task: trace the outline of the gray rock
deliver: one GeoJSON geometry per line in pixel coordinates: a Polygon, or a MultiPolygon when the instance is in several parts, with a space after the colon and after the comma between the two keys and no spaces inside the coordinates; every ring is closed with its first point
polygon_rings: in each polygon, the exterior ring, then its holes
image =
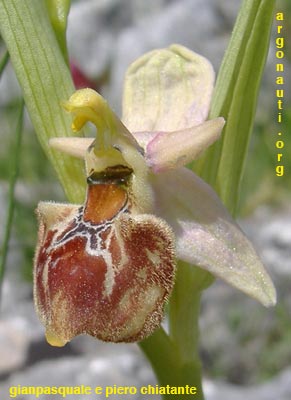
{"type": "MultiPolygon", "coordinates": [[[[86,355],[71,357],[66,357],[46,361],[42,361],[30,367],[25,370],[14,374],[0,389],[0,396],[7,399],[9,388],[19,385],[26,386],[77,386],[82,385],[89,386],[94,389],[97,386],[101,386],[105,390],[106,386],[134,386],[138,388],[141,386],[155,383],[154,376],[149,367],[145,365],[142,357],[136,353],[136,349],[134,345],[129,346],[125,346],[121,352],[119,348],[117,355],[112,348],[106,355],[86,355]]],[[[36,396],[20,396],[18,400],[34,400],[36,396]]],[[[119,395],[112,395],[110,398],[114,400],[120,399],[119,395]]],[[[139,394],[130,396],[134,399],[142,399],[139,394]]],[[[61,395],[57,395],[52,397],[57,400],[63,399],[61,395]]],[[[48,397],[42,394],[39,398],[44,400],[48,397]]],[[[67,398],[72,399],[77,397],[69,395],[67,398]]]]}
{"type": "Polygon", "coordinates": [[[14,317],[13,319],[0,321],[0,345],[1,349],[0,370],[0,375],[8,373],[12,371],[25,364],[27,353],[26,355],[28,342],[23,334],[23,333],[27,327],[27,322],[21,318],[14,317]]]}
{"type": "Polygon", "coordinates": [[[287,369],[273,379],[266,383],[247,388],[220,382],[205,382],[204,388],[206,400],[215,400],[219,399],[228,400],[275,400],[290,400],[291,396],[291,369],[287,369]]]}
{"type": "Polygon", "coordinates": [[[276,210],[274,213],[270,208],[264,207],[260,207],[256,212],[254,216],[243,224],[251,239],[255,244],[264,262],[271,270],[275,277],[278,276],[282,278],[290,279],[291,257],[291,209],[288,207],[282,210],[276,210]]]}

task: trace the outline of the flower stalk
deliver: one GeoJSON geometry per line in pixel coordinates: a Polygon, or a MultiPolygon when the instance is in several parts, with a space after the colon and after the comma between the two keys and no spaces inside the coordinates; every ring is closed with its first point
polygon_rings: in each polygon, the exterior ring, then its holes
{"type": "MultiPolygon", "coordinates": [[[[202,385],[202,368],[199,353],[199,331],[198,318],[200,311],[200,301],[203,291],[212,283],[213,279],[210,274],[197,268],[193,268],[187,264],[179,262],[175,286],[171,299],[169,309],[169,337],[162,328],[156,331],[152,336],[139,344],[152,364],[158,379],[161,386],[171,385],[177,387],[196,387],[197,391],[195,398],[202,400],[204,399],[202,385]]],[[[172,395],[164,395],[165,399],[176,398],[172,395]]],[[[183,394],[183,398],[188,396],[183,394]]],[[[182,396],[176,396],[177,399],[182,396]]]]}

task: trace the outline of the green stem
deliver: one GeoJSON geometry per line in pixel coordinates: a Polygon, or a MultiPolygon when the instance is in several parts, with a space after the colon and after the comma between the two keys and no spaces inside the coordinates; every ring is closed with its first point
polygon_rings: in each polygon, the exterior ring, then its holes
{"type": "MultiPolygon", "coordinates": [[[[171,298],[169,316],[169,326],[170,334],[169,336],[161,329],[157,331],[150,337],[141,343],[140,346],[150,361],[155,372],[160,386],[182,387],[187,388],[196,387],[195,400],[204,400],[202,387],[201,370],[201,364],[199,359],[198,344],[199,335],[198,322],[201,293],[213,280],[210,274],[187,264],[180,263],[178,270],[175,287],[171,298]]],[[[181,399],[181,395],[165,394],[163,399],[181,399]]],[[[189,393],[183,395],[182,398],[194,395],[189,393]]]]}
{"type": "Polygon", "coordinates": [[[8,195],[9,203],[5,225],[4,236],[3,242],[1,250],[0,267],[0,298],[1,296],[2,281],[4,276],[10,236],[13,219],[14,210],[15,202],[14,195],[15,187],[17,180],[19,172],[19,161],[20,157],[21,143],[23,123],[23,119],[24,103],[22,99],[20,106],[20,110],[16,129],[15,142],[12,148],[11,152],[12,158],[12,162],[9,187],[9,191],[8,195]]]}
{"type": "Polygon", "coordinates": [[[213,277],[206,272],[185,263],[180,262],[178,266],[178,270],[176,282],[170,304],[169,320],[170,324],[170,336],[175,345],[178,349],[180,360],[179,375],[180,373],[180,380],[186,384],[197,387],[197,394],[194,399],[204,400],[202,387],[201,370],[201,366],[199,354],[199,327],[198,323],[199,319],[201,292],[213,282],[213,277]]]}
{"type": "Polygon", "coordinates": [[[141,348],[151,363],[157,378],[160,384],[163,385],[174,383],[176,379],[176,369],[175,367],[177,363],[177,352],[176,352],[172,342],[169,337],[164,330],[160,328],[151,336],[139,344],[141,348]]]}

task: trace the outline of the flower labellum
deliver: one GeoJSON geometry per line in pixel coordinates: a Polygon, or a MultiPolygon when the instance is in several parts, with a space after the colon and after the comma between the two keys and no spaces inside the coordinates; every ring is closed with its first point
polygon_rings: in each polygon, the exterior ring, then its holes
{"type": "MultiPolygon", "coordinates": [[[[163,308],[173,286],[175,269],[174,242],[172,231],[164,221],[153,215],[143,213],[144,206],[138,202],[139,194],[135,192],[140,186],[136,180],[140,178],[122,157],[121,151],[115,150],[112,146],[129,146],[128,138],[115,141],[113,136],[113,143],[104,144],[89,148],[86,155],[87,180],[88,184],[86,201],[83,206],[42,202],[38,205],[37,212],[40,226],[39,231],[39,242],[35,259],[34,294],[37,311],[46,328],[46,336],[49,343],[60,347],[77,335],[86,333],[104,341],[121,342],[139,341],[152,333],[160,324],[163,313],[163,308]]],[[[74,96],[66,106],[77,115],[74,124],[88,113],[88,108],[78,109],[80,97],[74,96]]],[[[82,101],[83,106],[88,97],[104,105],[102,98],[93,91],[84,90],[82,101]]],[[[135,156],[140,163],[138,150],[132,145],[132,149],[127,149],[128,153],[136,152],[135,156]]]]}

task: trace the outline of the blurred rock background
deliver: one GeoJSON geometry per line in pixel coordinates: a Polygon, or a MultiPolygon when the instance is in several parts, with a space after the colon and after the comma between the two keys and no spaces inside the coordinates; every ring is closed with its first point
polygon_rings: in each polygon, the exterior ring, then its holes
{"type": "MultiPolygon", "coordinates": [[[[277,178],[274,171],[276,151],[273,138],[277,134],[275,87],[275,41],[272,40],[269,57],[264,76],[254,132],[242,188],[240,215],[240,224],[255,245],[274,281],[278,291],[278,305],[272,309],[266,309],[221,282],[216,282],[204,295],[201,313],[201,355],[204,367],[206,400],[290,400],[291,396],[291,274],[291,233],[290,170],[285,162],[285,177],[277,178]]],[[[25,385],[79,385],[104,386],[108,385],[139,386],[155,383],[155,377],[137,345],[120,345],[106,344],[87,337],[79,337],[62,349],[52,348],[44,341],[44,331],[34,313],[32,301],[32,262],[37,229],[33,210],[40,199],[64,200],[62,191],[34,136],[28,117],[26,117],[22,148],[20,177],[16,190],[16,211],[2,296],[0,322],[0,399],[8,399],[8,386],[25,385]]],[[[128,64],[145,52],[175,43],[180,43],[207,57],[218,71],[240,4],[240,0],[84,0],[72,2],[68,31],[68,42],[70,57],[95,84],[117,112],[121,113],[122,82],[128,64]]],[[[15,127],[15,113],[20,92],[10,65],[1,78],[0,91],[1,144],[0,149],[0,244],[2,242],[7,200],[7,183],[10,165],[9,152],[15,127]]],[[[290,132],[290,96],[286,101],[285,119],[282,128],[290,132]]],[[[291,151],[291,139],[286,137],[285,148],[286,160],[291,151]]],[[[289,11],[289,23],[286,19],[286,42],[291,29],[289,11]]],[[[286,51],[286,65],[290,72],[290,54],[286,51]]],[[[276,4],[280,11],[287,3],[283,1],[276,4]]],[[[21,396],[17,399],[32,400],[33,396],[21,396]]]]}

